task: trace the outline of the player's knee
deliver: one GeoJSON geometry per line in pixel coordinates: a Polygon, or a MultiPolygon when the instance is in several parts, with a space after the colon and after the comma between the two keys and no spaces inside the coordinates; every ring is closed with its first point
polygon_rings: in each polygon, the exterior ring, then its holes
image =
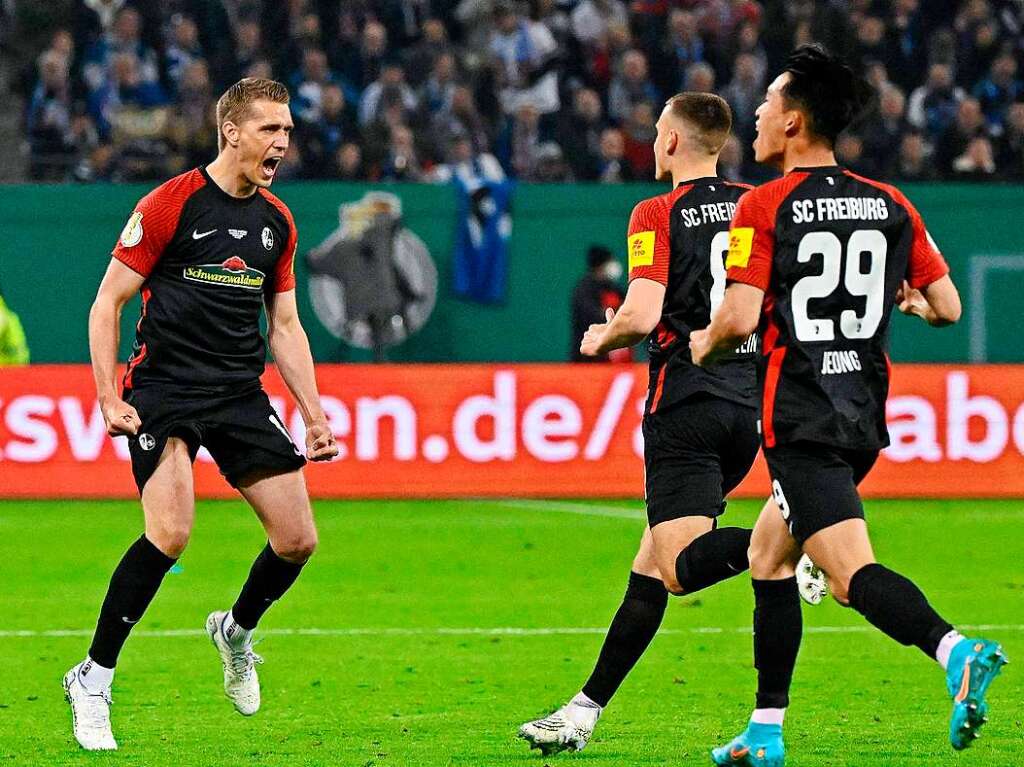
{"type": "Polygon", "coordinates": [[[312,556],[318,544],[318,538],[315,530],[309,530],[287,537],[273,545],[273,549],[280,558],[292,562],[299,563],[304,562],[312,556]]]}
{"type": "Polygon", "coordinates": [[[830,591],[833,597],[841,606],[848,607],[850,603],[849,596],[849,579],[845,578],[836,578],[828,577],[830,591]]]}
{"type": "Polygon", "coordinates": [[[795,568],[788,562],[780,561],[777,553],[752,538],[748,551],[751,578],[757,580],[778,580],[790,577],[795,574],[795,568]]]}
{"type": "Polygon", "coordinates": [[[676,573],[670,568],[665,568],[660,570],[660,577],[667,591],[675,596],[681,596],[687,592],[684,586],[680,584],[676,573]]]}
{"type": "Polygon", "coordinates": [[[165,555],[172,558],[177,558],[181,556],[188,544],[191,531],[189,525],[169,523],[146,531],[147,538],[165,555]]]}

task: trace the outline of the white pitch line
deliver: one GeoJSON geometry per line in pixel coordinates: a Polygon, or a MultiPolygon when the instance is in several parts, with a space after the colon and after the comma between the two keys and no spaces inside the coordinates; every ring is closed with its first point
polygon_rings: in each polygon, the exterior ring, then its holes
{"type": "Polygon", "coordinates": [[[591,516],[640,520],[645,516],[643,510],[632,510],[624,507],[564,502],[556,502],[536,500],[531,500],[481,499],[485,503],[515,509],[531,511],[547,511],[591,516]]]}
{"type": "MultiPolygon", "coordinates": [[[[407,628],[397,627],[365,628],[284,628],[259,630],[261,636],[387,637],[392,636],[521,636],[603,635],[607,633],[607,627],[459,627],[407,628]]],[[[93,635],[93,629],[53,629],[49,630],[0,630],[0,638],[44,638],[87,637],[93,635]]],[[[713,634],[751,634],[751,627],[692,627],[680,629],[662,629],[657,633],[670,635],[713,634]]],[[[204,629],[140,629],[132,632],[132,636],[151,637],[202,637],[207,635],[204,629]]],[[[859,634],[877,631],[872,626],[812,626],[803,628],[805,634],[859,634]]],[[[962,625],[957,628],[968,631],[1024,632],[1024,624],[982,624],[978,625],[962,625]]]]}

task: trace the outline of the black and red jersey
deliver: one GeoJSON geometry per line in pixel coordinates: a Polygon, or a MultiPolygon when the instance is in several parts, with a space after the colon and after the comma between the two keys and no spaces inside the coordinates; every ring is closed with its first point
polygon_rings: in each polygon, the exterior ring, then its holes
{"type": "Polygon", "coordinates": [[[646,412],[653,413],[701,392],[742,404],[757,407],[755,362],[757,341],[755,337],[714,365],[702,368],[693,364],[689,348],[689,333],[709,326],[711,315],[723,298],[726,282],[725,260],[728,248],[730,222],[738,200],[751,187],[708,177],[684,182],[668,193],[642,201],[635,206],[630,221],[627,245],[629,256],[629,279],[644,278],[658,282],[666,287],[661,320],[649,339],[650,380],[646,412]]]}
{"type": "Polygon", "coordinates": [[[294,260],[298,234],[291,213],[279,199],[263,188],[247,198],[231,197],[212,181],[205,169],[194,169],[162,184],[139,201],[111,255],[146,278],[141,290],[142,307],[134,349],[123,381],[126,390],[157,382],[188,388],[216,388],[255,384],[265,368],[265,346],[259,323],[265,295],[295,289],[294,260]]]}
{"type": "Polygon", "coordinates": [[[762,392],[762,433],[766,447],[800,440],[853,449],[877,450],[889,444],[884,412],[889,380],[888,331],[896,294],[903,278],[918,289],[948,274],[948,268],[914,207],[897,188],[861,177],[839,167],[799,168],[746,194],[738,205],[730,235],[727,280],[753,285],[765,291],[761,325],[764,349],[758,377],[762,392]]]}

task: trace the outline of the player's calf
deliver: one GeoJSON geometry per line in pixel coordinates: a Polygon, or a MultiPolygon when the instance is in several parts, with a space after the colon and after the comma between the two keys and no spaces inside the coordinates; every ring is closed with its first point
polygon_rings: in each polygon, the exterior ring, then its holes
{"type": "Polygon", "coordinates": [[[698,537],[679,552],[674,563],[674,572],[665,580],[667,589],[675,594],[692,594],[749,569],[748,552],[752,530],[741,528],[726,527],[711,530],[698,537]]]}

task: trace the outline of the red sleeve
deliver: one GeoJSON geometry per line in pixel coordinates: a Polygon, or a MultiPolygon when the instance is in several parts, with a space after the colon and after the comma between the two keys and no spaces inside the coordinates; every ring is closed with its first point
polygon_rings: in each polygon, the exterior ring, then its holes
{"type": "Polygon", "coordinates": [[[908,261],[907,279],[912,288],[921,288],[931,284],[949,273],[949,267],[934,241],[928,232],[920,215],[916,209],[901,193],[898,200],[908,212],[913,230],[910,254],[908,261]]]}
{"type": "Polygon", "coordinates": [[[640,202],[633,209],[629,224],[627,240],[627,248],[629,268],[629,280],[643,277],[667,286],[670,258],[669,231],[669,211],[663,198],[655,197],[640,202]]]}
{"type": "Polygon", "coordinates": [[[288,237],[284,249],[279,257],[275,267],[272,288],[272,292],[278,293],[292,290],[297,286],[294,271],[297,246],[297,228],[290,210],[279,198],[265,190],[260,190],[267,200],[283,215],[286,220],[288,231],[288,237]]]}
{"type": "Polygon", "coordinates": [[[112,252],[112,256],[144,277],[148,277],[155,267],[176,229],[180,215],[181,207],[168,200],[164,187],[158,187],[140,200],[125,226],[112,252]]]}
{"type": "Polygon", "coordinates": [[[774,226],[773,215],[768,212],[762,204],[756,192],[749,192],[741,197],[733,217],[730,229],[729,247],[726,263],[728,281],[748,284],[765,291],[769,288],[774,244],[774,226]]]}

